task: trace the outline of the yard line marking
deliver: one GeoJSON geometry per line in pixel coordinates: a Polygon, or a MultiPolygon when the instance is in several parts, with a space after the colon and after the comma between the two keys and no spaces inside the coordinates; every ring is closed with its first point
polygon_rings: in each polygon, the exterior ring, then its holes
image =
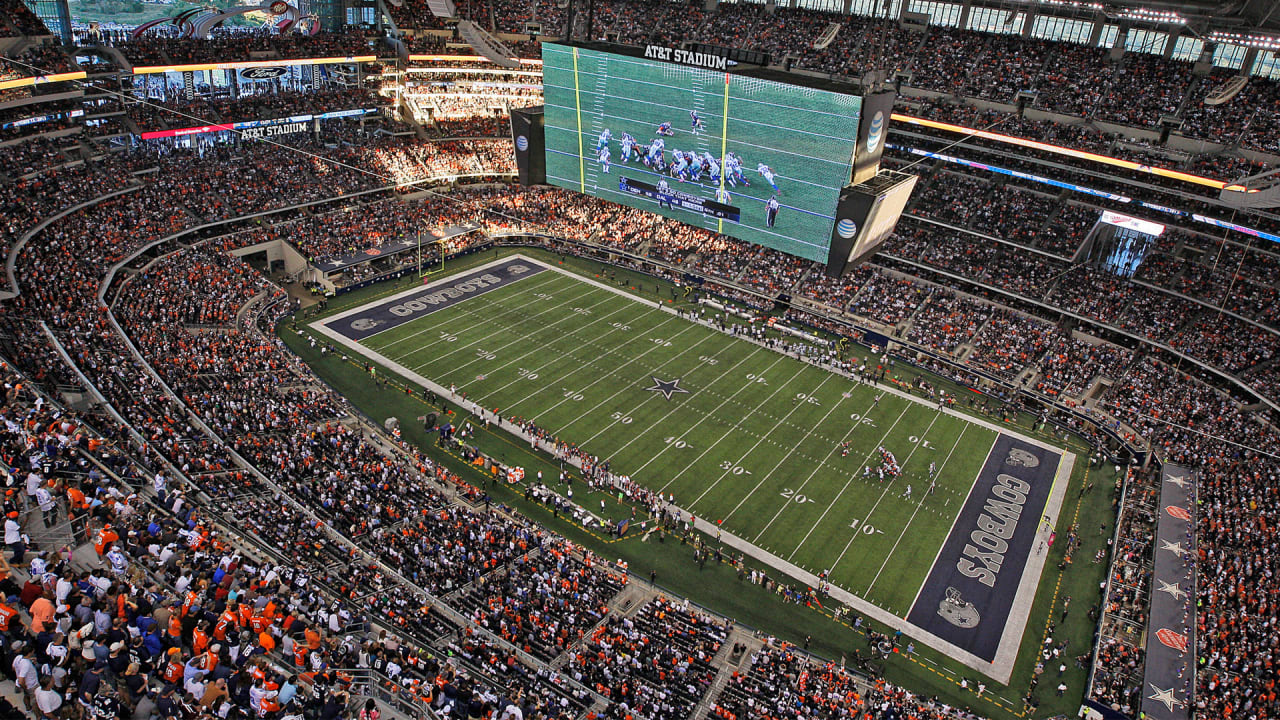
{"type": "MultiPolygon", "coordinates": [[[[430,327],[390,342],[385,345],[380,345],[376,343],[367,343],[367,346],[375,348],[378,352],[383,353],[396,345],[439,327],[433,323],[430,327]]],[[[551,274],[538,283],[530,286],[520,287],[522,292],[541,288],[555,281],[558,276],[551,274]]],[[[498,302],[484,296],[488,293],[476,295],[465,300],[468,301],[482,299],[491,305],[500,306],[498,302]]],[[[524,308],[518,307],[507,310],[504,315],[514,313],[524,308]]],[[[431,314],[426,314],[409,322],[415,322],[420,319],[424,320],[431,317],[431,314]]],[[[519,280],[505,287],[519,287],[519,280]]],[[[565,290],[572,289],[569,285],[565,290]]],[[[362,308],[374,304],[370,303],[362,308]]],[[[501,290],[506,288],[497,288],[501,290]]]]}
{"type": "MultiPolygon", "coordinates": [[[[635,437],[609,455],[614,456],[623,451],[639,439],[658,427],[669,417],[677,411],[692,409],[682,404],[673,406],[669,412],[642,431],[636,433],[635,437]]],[[[753,348],[753,352],[749,353],[714,379],[696,390],[690,392],[688,400],[708,389],[721,380],[747,360],[756,356],[759,348],[753,348]]],[[[579,445],[582,447],[617,424],[616,420],[579,445]]],[[[736,346],[735,342],[731,342],[711,356],[716,358],[725,351],[736,346]]],[[[637,409],[643,406],[652,400],[656,399],[657,395],[652,395],[639,405],[637,409]]],[[[699,368],[694,368],[691,372],[699,368]]]]}
{"type": "MultiPolygon", "coordinates": [[[[977,485],[982,471],[986,466],[986,461],[994,450],[996,444],[999,440],[1001,434],[997,433],[988,452],[980,466],[979,475],[975,477],[966,496],[964,501],[960,503],[952,522],[947,532],[943,537],[943,541],[938,544],[938,549],[933,560],[928,567],[931,572],[941,554],[941,550],[945,547],[946,541],[955,530],[959,517],[977,485]]],[[[914,607],[925,585],[922,581],[913,600],[908,604],[906,614],[914,607]]]]}
{"type": "MultiPolygon", "coordinates": [[[[832,449],[819,463],[815,464],[814,469],[796,489],[797,494],[806,487],[808,482],[813,479],[819,471],[825,467],[841,444],[832,444],[832,449]]],[[[763,534],[782,513],[788,507],[796,503],[785,499],[775,514],[756,536],[753,542],[758,541],[763,534]]],[[[840,442],[846,441],[860,427],[860,423],[853,423],[848,431],[843,437],[840,442]]],[[[839,400],[815,427],[826,421],[830,415],[840,403],[839,400]]],[[[860,414],[864,415],[874,407],[874,402],[860,414]]],[[[779,466],[787,459],[791,457],[792,453],[788,453],[778,465],[779,466]]],[[[772,472],[776,471],[777,465],[772,472]]]]}
{"type": "MultiPolygon", "coordinates": [[[[797,372],[777,389],[754,407],[753,411],[746,414],[736,423],[726,430],[722,436],[710,444],[700,454],[674,475],[659,489],[659,493],[664,491],[715,447],[728,435],[738,428],[746,418],[751,417],[752,413],[785,387],[804,370],[802,366],[797,372]]],[[[727,397],[684,432],[685,436],[691,434],[709,418],[714,418],[719,410],[731,401],[740,393],[753,386],[749,383],[744,383],[732,394],[727,397]]],[[[666,446],[637,469],[637,473],[659,458],[670,446],[666,446]]],[[[771,371],[786,356],[780,355],[760,374],[771,371]]]]}
{"type": "MultiPolygon", "coordinates": [[[[579,390],[580,393],[593,387],[606,379],[614,377],[616,371],[634,363],[663,346],[655,344],[652,347],[630,359],[617,367],[614,372],[606,374],[579,390]]],[[[607,402],[622,392],[631,389],[631,385],[627,385],[568,423],[561,426],[554,434],[558,434],[571,425],[586,415],[597,410],[607,402]]],[[[714,335],[708,334],[686,349],[653,369],[659,369],[683,356],[714,335]]],[[[549,408],[541,410],[538,414],[543,416],[569,400],[564,398],[549,408]]],[[[511,408],[538,394],[534,392],[517,402],[508,404],[508,414],[511,414],[511,408]]],[[[670,339],[679,337],[695,327],[691,324],[676,332],[670,339]]],[[[668,320],[675,317],[671,315],[668,320]]]]}
{"type": "MultiPolygon", "coordinates": [[[[442,355],[437,355],[427,362],[411,368],[416,371],[436,361],[444,359],[476,345],[493,339],[500,334],[518,332],[519,327],[528,323],[568,304],[581,301],[592,294],[590,290],[587,292],[571,297],[564,301],[548,307],[544,310],[515,319],[510,324],[500,321],[496,318],[486,318],[484,326],[496,325],[500,330],[496,332],[492,331],[471,342],[451,350],[442,355]]],[[[516,316],[523,312],[527,313],[528,302],[498,316],[504,320],[512,316],[516,316]]],[[[405,361],[422,351],[432,349],[429,344],[414,349],[397,358],[397,361],[405,361]]],[[[518,336],[525,339],[550,326],[544,325],[532,331],[518,336]]],[[[440,329],[452,321],[447,321],[442,324],[435,324],[421,333],[440,329]]],[[[553,325],[567,318],[550,323],[553,325]]],[[[504,349],[505,345],[495,349],[504,349]]],[[[511,342],[519,342],[519,339],[511,342]]],[[[453,372],[453,368],[448,372],[453,372]]]]}
{"type": "MultiPolygon", "coordinates": [[[[734,514],[746,501],[752,497],[755,493],[777,470],[788,459],[792,456],[794,450],[786,453],[778,462],[756,485],[748,494],[744,495],[737,505],[720,520],[726,520],[734,514]]],[[[843,399],[842,397],[840,400],[836,400],[831,408],[823,417],[819,422],[811,424],[810,429],[801,437],[800,441],[796,443],[796,447],[803,445],[804,441],[807,440],[820,425],[825,422],[832,412],[839,406],[843,399]]],[[[828,374],[828,378],[834,376],[833,374],[828,374]]],[[[796,406],[798,408],[800,404],[798,402],[796,406]]],[[[818,389],[822,388],[820,384],[818,389]]],[[[746,455],[742,457],[745,459],[746,455]]]]}
{"type": "MultiPolygon", "coordinates": [[[[420,345],[398,355],[386,355],[397,362],[415,371],[422,369],[432,362],[444,359],[464,351],[493,338],[495,334],[491,331],[473,341],[450,349],[434,356],[431,361],[415,366],[405,365],[418,353],[438,349],[435,344],[429,343],[420,345]]],[[[429,333],[439,331],[454,320],[446,320],[442,322],[437,318],[422,330],[400,339],[386,346],[367,345],[381,354],[387,352],[391,345],[429,333]]],[[[488,321],[505,329],[510,326],[498,321],[525,311],[525,306],[502,310],[488,321]]],[[[523,320],[528,321],[565,304],[575,302],[590,293],[584,293],[523,320]]],[[[483,299],[485,308],[503,308],[500,304],[482,296],[477,296],[463,301],[465,303],[483,299]]],[[[457,334],[467,332],[460,329],[457,334]]],[[[431,317],[427,315],[424,320],[431,317]]]]}
{"type": "MultiPolygon", "coordinates": [[[[836,493],[831,502],[814,524],[787,558],[790,561],[834,507],[857,477],[856,473],[852,473],[840,491],[836,493]]],[[[913,405],[907,403],[902,412],[877,443],[876,448],[864,456],[863,462],[864,466],[866,461],[873,458],[893,430],[913,405]]],[[[833,563],[829,568],[835,568],[833,563]]]]}
{"type": "MultiPolygon", "coordinates": [[[[537,394],[544,392],[550,391],[554,386],[582,369],[580,365],[571,369],[567,372],[557,377],[556,380],[533,392],[525,396],[511,405],[527,400],[537,394]]],[[[673,317],[667,316],[659,323],[650,328],[645,329],[641,334],[638,334],[634,337],[621,343],[618,347],[629,344],[632,341],[642,340],[642,334],[652,332],[658,330],[666,325],[673,317]]],[[[534,370],[540,370],[562,359],[562,356],[555,356],[551,360],[534,370]]],[[[603,350],[605,354],[612,354],[617,352],[618,348],[607,348],[603,350]]],[[[521,357],[526,357],[541,349],[537,348],[521,357]]],[[[605,334],[605,336],[619,329],[615,328],[605,334]]],[[[595,345],[598,343],[593,343],[589,341],[585,345],[595,345]]],[[[642,315],[641,317],[648,317],[648,315],[642,315]]],[[[518,379],[511,382],[518,382],[518,379]]],[[[589,365],[591,363],[583,363],[589,365]]]]}
{"type": "MultiPolygon", "coordinates": [[[[531,350],[488,371],[492,374],[513,364],[518,363],[541,351],[542,347],[535,347],[531,350]]],[[[583,330],[599,322],[605,321],[631,308],[625,305],[621,305],[615,311],[598,318],[594,318],[581,326],[578,331],[583,330]]],[[[599,341],[615,332],[619,332],[621,328],[612,327],[597,337],[594,341],[586,340],[581,341],[583,346],[592,347],[601,345],[599,341]]],[[[486,397],[493,395],[520,381],[522,377],[518,376],[510,382],[487,393],[486,397]]],[[[550,360],[532,369],[533,372],[538,372],[563,358],[559,356],[553,356],[550,360]]],[[[606,354],[616,352],[616,348],[602,348],[606,354]]],[[[662,326],[663,322],[645,331],[650,332],[662,326]]],[[[567,335],[576,337],[575,331],[570,331],[567,335]]]]}
{"type": "MultiPolygon", "coordinates": [[[[730,470],[725,470],[722,474],[701,493],[693,502],[689,504],[688,509],[692,511],[693,507],[707,494],[713,489],[729,474],[730,470]]],[[[736,465],[740,463],[763,442],[766,440],[767,434],[759,437],[756,443],[738,458],[738,460],[732,464],[736,465]]],[[[828,373],[824,377],[818,386],[805,393],[810,395],[820,390],[833,375],[828,373]]],[[[791,409],[782,419],[784,421],[797,411],[804,404],[806,403],[796,402],[791,409]]],[[[747,496],[748,497],[758,489],[763,480],[757,484],[747,496]]],[[[737,510],[745,500],[745,496],[742,501],[730,513],[737,510]]],[[[802,369],[808,366],[803,363],[800,363],[802,369]]],[[[788,379],[787,385],[789,385],[792,379],[788,379]]],[[[730,431],[731,431],[738,426],[736,424],[730,431]]],[[[773,394],[769,395],[771,399],[773,394]]],[[[717,444],[720,443],[718,439],[717,444]]],[[[751,415],[743,417],[749,417],[751,415]]]]}
{"type": "MultiPolygon", "coordinates": [[[[871,508],[858,524],[863,526],[895,483],[892,479],[886,486],[871,508]]],[[[843,550],[830,567],[833,572],[858,536],[856,531],[850,538],[843,550]]],[[[916,443],[916,444],[900,466],[904,468],[924,442],[916,443]]],[[[919,435],[922,441],[942,413],[935,413],[928,427],[919,435]]]]}
{"type": "MultiPolygon", "coordinates": [[[[541,326],[530,332],[516,335],[518,336],[509,342],[493,347],[490,352],[501,351],[513,345],[527,341],[535,335],[568,320],[578,318],[577,314],[575,313],[541,326]]],[[[481,361],[479,356],[469,361],[451,368],[438,376],[437,382],[441,382],[453,374],[481,361]]],[[[497,332],[492,333],[470,345],[472,345],[510,333],[513,328],[503,327],[497,332]]],[[[414,368],[415,372],[443,358],[436,357],[422,365],[414,368]]],[[[605,298],[588,306],[587,309],[592,309],[606,302],[611,298],[605,298]]],[[[566,302],[574,302],[587,296],[585,294],[566,302]]],[[[543,313],[539,313],[531,317],[540,317],[543,313]]]]}
{"type": "MultiPolygon", "coordinates": [[[[903,527],[894,543],[879,569],[863,594],[868,595],[891,558],[928,496],[927,489],[922,495],[907,523],[903,527]]],[[[935,479],[940,476],[970,425],[964,424],[955,443],[934,475],[935,479]]],[[[939,553],[947,538],[944,536],[939,546],[939,553]]]]}

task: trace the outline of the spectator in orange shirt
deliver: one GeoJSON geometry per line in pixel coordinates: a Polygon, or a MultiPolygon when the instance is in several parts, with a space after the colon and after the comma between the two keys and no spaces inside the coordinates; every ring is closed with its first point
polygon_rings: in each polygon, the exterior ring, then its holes
{"type": "Polygon", "coordinates": [[[33,602],[30,611],[32,619],[31,626],[33,634],[38,634],[51,627],[55,624],[56,609],[52,601],[47,596],[42,595],[33,602]]]}

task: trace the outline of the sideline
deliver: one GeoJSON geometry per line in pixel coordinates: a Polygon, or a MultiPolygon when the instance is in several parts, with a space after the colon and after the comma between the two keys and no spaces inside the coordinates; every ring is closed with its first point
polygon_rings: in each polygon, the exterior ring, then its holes
{"type": "MultiPolygon", "coordinates": [[[[1054,531],[1076,457],[1075,453],[947,407],[937,408],[936,404],[884,383],[876,383],[876,388],[910,401],[1061,455],[1053,486],[1034,540],[1034,548],[1047,547],[1044,552],[1034,551],[1027,561],[994,661],[988,662],[861,598],[842,588],[830,585],[828,595],[864,615],[925,643],[956,661],[1005,685],[1010,682],[1018,652],[1035,599],[1036,590],[1048,556],[1048,538],[1054,531]]],[[[480,418],[488,417],[504,430],[559,458],[555,448],[539,439],[529,437],[506,418],[499,418],[472,401],[457,401],[457,394],[326,326],[331,316],[308,324],[311,328],[353,353],[364,356],[414,382],[458,403],[459,409],[480,418]]],[[[675,505],[669,506],[692,519],[694,527],[724,544],[814,588],[823,583],[816,575],[675,505]]],[[[677,315],[677,311],[653,300],[632,295],[609,285],[545,263],[518,253],[472,269],[481,270],[517,258],[609,291],[628,299],[677,315]]],[[[801,358],[804,362],[858,382],[853,376],[801,358]]],[[[565,458],[566,462],[580,468],[576,458],[565,458]]],[[[743,336],[734,337],[761,345],[765,344],[743,336]]],[[[344,315],[364,308],[360,305],[344,315]]]]}

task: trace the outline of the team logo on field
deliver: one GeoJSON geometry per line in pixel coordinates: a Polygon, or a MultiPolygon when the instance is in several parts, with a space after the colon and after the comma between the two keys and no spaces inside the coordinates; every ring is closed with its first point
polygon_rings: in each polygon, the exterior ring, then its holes
{"type": "Polygon", "coordinates": [[[948,587],[944,599],[939,603],[938,614],[945,620],[957,627],[968,629],[975,627],[979,624],[981,618],[975,606],[961,597],[961,593],[953,587],[948,587]]]}
{"type": "Polygon", "coordinates": [[[1191,515],[1187,510],[1181,507],[1173,505],[1169,505],[1164,510],[1171,516],[1186,521],[1191,520],[1191,515]]]}
{"type": "Polygon", "coordinates": [[[529,271],[530,268],[521,264],[516,264],[508,267],[507,271],[509,274],[514,276],[523,274],[529,271]]]}
{"type": "Polygon", "coordinates": [[[383,324],[383,321],[370,318],[361,318],[351,322],[351,329],[361,332],[371,330],[383,324]]]}
{"type": "Polygon", "coordinates": [[[1038,466],[1040,463],[1039,459],[1033,454],[1027,451],[1019,449],[1012,449],[1009,454],[1005,462],[1008,465],[1019,467],[1033,468],[1038,466]]]}
{"type": "Polygon", "coordinates": [[[655,376],[651,376],[654,385],[644,389],[662,394],[667,400],[671,400],[672,395],[679,393],[689,393],[689,390],[679,387],[680,377],[669,381],[665,381],[661,380],[655,376]]]}

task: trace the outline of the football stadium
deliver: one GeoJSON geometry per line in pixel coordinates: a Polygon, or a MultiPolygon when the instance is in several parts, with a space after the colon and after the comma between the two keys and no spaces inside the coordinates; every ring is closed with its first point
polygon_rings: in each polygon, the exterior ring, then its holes
{"type": "Polygon", "coordinates": [[[1280,14],[1271,0],[1086,3],[1043,0],[674,0],[283,0],[237,3],[0,0],[0,373],[3,377],[4,554],[0,554],[0,716],[41,720],[1259,720],[1280,717],[1276,691],[1280,422],[1280,14]]]}

